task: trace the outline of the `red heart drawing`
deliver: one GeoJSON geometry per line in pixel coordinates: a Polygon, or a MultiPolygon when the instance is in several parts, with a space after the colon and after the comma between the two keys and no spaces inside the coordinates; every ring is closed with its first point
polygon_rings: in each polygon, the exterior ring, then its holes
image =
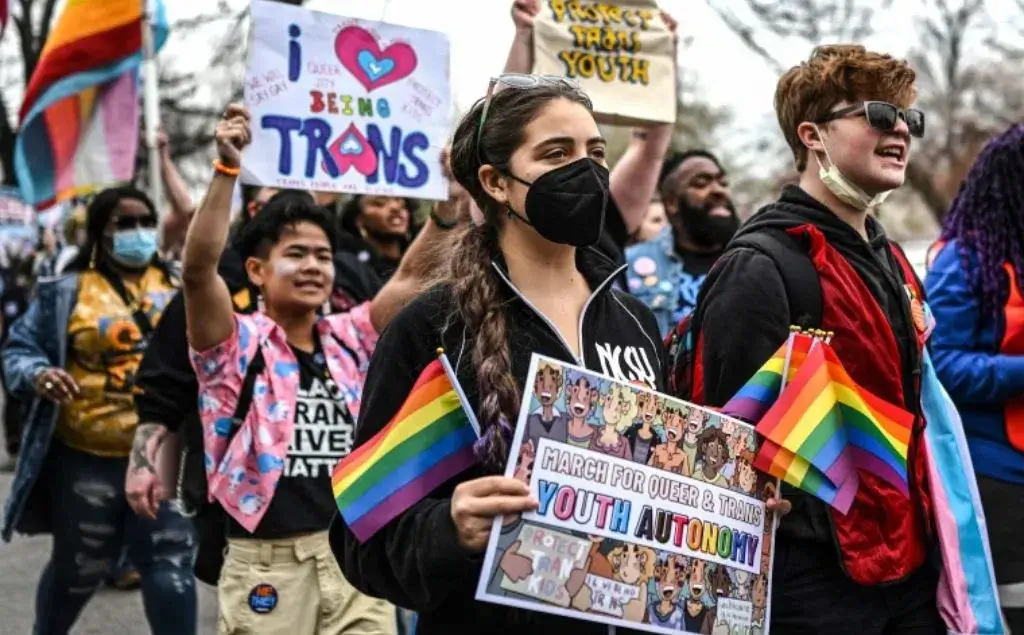
{"type": "Polygon", "coordinates": [[[369,91],[395,82],[410,75],[415,69],[418,63],[416,54],[410,45],[401,42],[393,43],[382,51],[374,35],[357,26],[347,26],[336,35],[335,46],[336,55],[344,67],[369,91]]]}
{"type": "MultiPolygon", "coordinates": [[[[335,162],[341,175],[345,174],[351,167],[355,167],[356,171],[366,176],[373,174],[377,168],[378,157],[372,146],[354,124],[350,125],[329,147],[328,151],[335,162]]],[[[324,172],[328,171],[324,165],[324,172]]]]}

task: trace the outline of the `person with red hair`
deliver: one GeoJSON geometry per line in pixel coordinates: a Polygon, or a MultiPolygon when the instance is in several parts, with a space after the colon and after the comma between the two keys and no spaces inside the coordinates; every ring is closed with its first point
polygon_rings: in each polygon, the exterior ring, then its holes
{"type": "MultiPolygon", "coordinates": [[[[785,187],[778,201],[760,210],[737,234],[708,276],[687,330],[694,345],[688,358],[677,345],[675,361],[691,360],[688,379],[676,383],[677,392],[688,384],[694,402],[722,407],[787,339],[792,325],[835,332],[831,345],[854,380],[886,402],[916,414],[921,409],[920,374],[926,332],[921,313],[921,285],[900,248],[890,241],[872,213],[891,191],[902,186],[913,139],[924,134],[924,114],[911,108],[916,96],[914,70],[905,62],[855,45],[818,46],[808,59],[780,77],[775,96],[775,111],[800,173],[799,184],[785,187]]],[[[947,632],[936,607],[937,571],[930,558],[936,547],[923,434],[924,418],[916,416],[907,463],[908,493],[871,473],[859,470],[859,489],[848,513],[840,513],[817,498],[784,484],[781,495],[792,503],[792,512],[782,519],[777,532],[770,614],[772,632],[924,635],[947,632]]]]}

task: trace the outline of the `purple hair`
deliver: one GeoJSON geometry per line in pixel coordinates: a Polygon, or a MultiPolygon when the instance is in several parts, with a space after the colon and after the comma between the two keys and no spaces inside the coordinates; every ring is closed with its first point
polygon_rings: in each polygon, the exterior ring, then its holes
{"type": "Polygon", "coordinates": [[[998,318],[1009,293],[1009,279],[1004,269],[1005,262],[1013,265],[1019,279],[1024,273],[1024,124],[1015,124],[985,146],[962,183],[943,224],[941,241],[958,240],[958,252],[972,292],[979,300],[983,314],[998,318]]]}

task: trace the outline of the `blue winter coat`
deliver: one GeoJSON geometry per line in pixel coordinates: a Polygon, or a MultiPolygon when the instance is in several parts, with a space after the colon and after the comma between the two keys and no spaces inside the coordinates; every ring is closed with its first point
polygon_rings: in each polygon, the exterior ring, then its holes
{"type": "MultiPolygon", "coordinates": [[[[971,291],[957,247],[958,241],[954,240],[940,247],[929,269],[925,282],[928,303],[936,319],[936,327],[931,339],[932,356],[937,375],[955,403],[961,415],[975,471],[984,476],[1012,483],[1024,484],[1024,454],[1010,445],[1006,431],[1004,408],[1009,400],[1024,395],[1024,355],[1012,355],[999,352],[1006,329],[1005,318],[982,314],[978,297],[971,291]]],[[[971,268],[978,266],[973,254],[970,259],[971,268]]]]}

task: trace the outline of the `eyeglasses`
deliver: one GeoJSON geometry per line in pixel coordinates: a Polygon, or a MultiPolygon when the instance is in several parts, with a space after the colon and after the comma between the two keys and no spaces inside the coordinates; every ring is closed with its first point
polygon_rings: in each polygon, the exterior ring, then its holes
{"type": "Polygon", "coordinates": [[[883,132],[892,131],[896,126],[899,118],[906,122],[911,136],[918,138],[923,137],[925,129],[925,116],[922,111],[914,109],[903,109],[887,102],[875,101],[864,101],[863,103],[847,107],[830,113],[816,123],[825,123],[853,115],[864,114],[872,127],[883,132]]]}
{"type": "Polygon", "coordinates": [[[121,216],[114,219],[113,223],[116,230],[128,230],[138,228],[153,228],[157,226],[157,219],[151,216],[144,216],[140,217],[134,216],[121,216]]]}
{"type": "Polygon", "coordinates": [[[541,85],[563,85],[574,90],[580,90],[580,85],[576,80],[560,76],[550,75],[536,75],[512,73],[506,73],[490,80],[476,134],[475,148],[478,160],[483,163],[480,150],[480,144],[482,136],[482,130],[487,117],[491,101],[499,86],[517,89],[529,89],[541,85]]]}

